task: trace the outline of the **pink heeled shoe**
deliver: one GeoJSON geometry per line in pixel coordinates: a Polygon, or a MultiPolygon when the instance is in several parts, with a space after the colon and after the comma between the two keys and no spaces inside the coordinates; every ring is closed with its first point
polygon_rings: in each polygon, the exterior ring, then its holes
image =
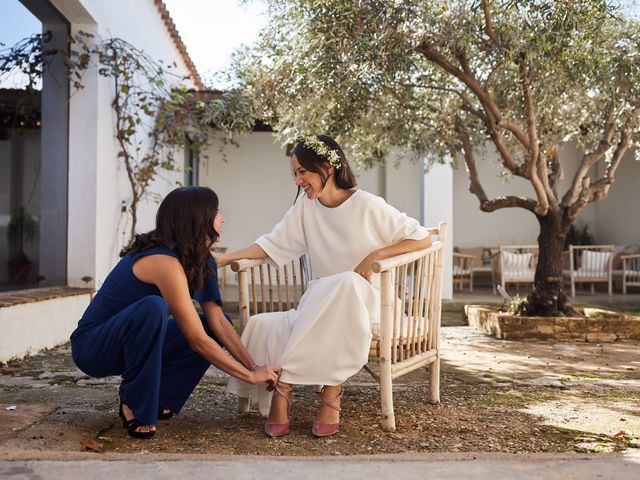
{"type": "MultiPolygon", "coordinates": [[[[323,423],[314,421],[312,428],[312,434],[317,437],[324,437],[336,434],[339,430],[340,423],[323,423]]],[[[343,389],[341,389],[340,394],[333,399],[327,400],[321,397],[320,408],[325,406],[341,412],[339,402],[343,394],[343,389]]]]}
{"type": "Polygon", "coordinates": [[[283,436],[289,432],[290,426],[290,417],[291,419],[290,410],[292,401],[290,397],[292,390],[292,386],[289,384],[279,384],[276,385],[274,395],[278,394],[286,400],[287,404],[287,422],[283,423],[272,423],[267,420],[264,426],[264,431],[266,435],[272,438],[283,436]],[[285,387],[282,385],[288,385],[285,387]]]}

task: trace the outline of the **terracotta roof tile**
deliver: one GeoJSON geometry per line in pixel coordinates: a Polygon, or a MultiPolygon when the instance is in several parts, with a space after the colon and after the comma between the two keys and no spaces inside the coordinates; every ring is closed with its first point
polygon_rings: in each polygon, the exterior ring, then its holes
{"type": "Polygon", "coordinates": [[[194,64],[193,63],[181,38],[166,6],[162,0],[153,0],[158,9],[162,19],[173,41],[188,69],[191,78],[194,82],[196,89],[200,90],[204,89],[204,85],[200,77],[194,64]]]}

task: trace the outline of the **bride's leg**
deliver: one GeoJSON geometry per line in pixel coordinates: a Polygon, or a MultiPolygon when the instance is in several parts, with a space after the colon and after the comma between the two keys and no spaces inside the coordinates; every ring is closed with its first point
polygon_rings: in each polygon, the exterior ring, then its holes
{"type": "Polygon", "coordinates": [[[291,385],[280,381],[277,388],[274,392],[268,417],[268,422],[274,424],[283,424],[289,422],[289,408],[292,396],[291,389],[291,385]]]}
{"type": "Polygon", "coordinates": [[[291,393],[292,385],[281,382],[276,385],[268,418],[264,426],[264,431],[267,436],[272,437],[279,437],[285,435],[289,432],[290,424],[290,415],[291,393]]]}
{"type": "Polygon", "coordinates": [[[334,424],[339,423],[340,415],[340,397],[342,393],[342,385],[336,385],[334,386],[324,386],[320,394],[324,404],[319,408],[318,413],[315,419],[316,422],[326,424],[334,424]],[[333,408],[327,404],[333,405],[333,408]]]}

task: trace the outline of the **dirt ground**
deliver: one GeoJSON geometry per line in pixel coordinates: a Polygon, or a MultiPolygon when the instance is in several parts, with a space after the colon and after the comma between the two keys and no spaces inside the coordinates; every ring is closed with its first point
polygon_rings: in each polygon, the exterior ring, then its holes
{"type": "Polygon", "coordinates": [[[495,340],[464,325],[461,308],[451,307],[443,315],[441,405],[428,404],[428,373],[422,369],[399,379],[393,384],[397,431],[385,434],[380,428],[379,386],[364,370],[347,383],[343,400],[342,427],[339,435],[318,440],[309,433],[318,400],[311,387],[295,388],[291,432],[285,437],[270,440],[262,432],[263,419],[256,412],[238,415],[236,398],[225,392],[226,376],[211,367],[179,416],[158,423],[158,433],[151,441],[128,438],[117,417],[117,378],[91,379],[78,371],[71,360],[68,345],[0,367],[0,459],[35,457],[64,453],[83,455],[153,454],[262,455],[307,456],[439,452],[591,452],[614,451],[640,447],[640,343],[589,344],[585,343],[518,342],[495,340]],[[82,439],[97,441],[100,453],[89,452],[81,443],[82,439]]]}

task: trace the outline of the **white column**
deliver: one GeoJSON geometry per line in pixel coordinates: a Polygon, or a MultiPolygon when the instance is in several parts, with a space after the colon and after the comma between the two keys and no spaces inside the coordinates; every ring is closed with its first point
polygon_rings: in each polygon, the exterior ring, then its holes
{"type": "MultiPolygon", "coordinates": [[[[81,81],[84,88],[73,93],[69,100],[68,163],[68,213],[67,248],[67,284],[76,287],[95,287],[97,274],[97,227],[98,216],[97,207],[98,177],[97,173],[98,159],[98,106],[99,91],[97,70],[94,66],[86,71],[81,81]]],[[[72,36],[80,31],[94,34],[98,33],[97,23],[79,0],[49,0],[52,4],[69,23],[72,36]]]]}
{"type": "MultiPolygon", "coordinates": [[[[43,83],[41,105],[41,117],[42,121],[41,136],[40,199],[39,237],[40,241],[39,264],[39,275],[44,277],[39,286],[62,285],[66,280],[67,227],[68,221],[67,213],[68,199],[67,193],[68,165],[68,118],[67,109],[69,85],[65,72],[66,68],[62,59],[57,56],[49,61],[43,73],[43,83]]],[[[47,12],[42,16],[43,32],[49,31],[53,33],[51,41],[47,44],[47,48],[68,48],[68,28],[62,21],[47,12]]]]}
{"type": "MultiPolygon", "coordinates": [[[[85,73],[81,81],[84,88],[74,92],[69,103],[69,214],[67,276],[68,285],[76,287],[95,287],[97,254],[96,226],[98,219],[97,201],[98,183],[97,169],[98,155],[98,125],[97,121],[98,101],[98,74],[96,68],[90,68],[85,73]]],[[[95,25],[87,24],[72,24],[72,34],[82,31],[95,33],[95,25]]]]}
{"type": "MultiPolygon", "coordinates": [[[[436,164],[429,167],[427,171],[423,173],[421,185],[421,223],[427,227],[436,226],[440,222],[448,222],[448,233],[445,248],[445,265],[442,292],[442,299],[451,299],[453,295],[452,272],[452,258],[453,244],[452,235],[454,230],[453,225],[453,171],[448,161],[444,165],[436,164]]],[[[424,171],[426,160],[422,160],[421,165],[424,171]]]]}

